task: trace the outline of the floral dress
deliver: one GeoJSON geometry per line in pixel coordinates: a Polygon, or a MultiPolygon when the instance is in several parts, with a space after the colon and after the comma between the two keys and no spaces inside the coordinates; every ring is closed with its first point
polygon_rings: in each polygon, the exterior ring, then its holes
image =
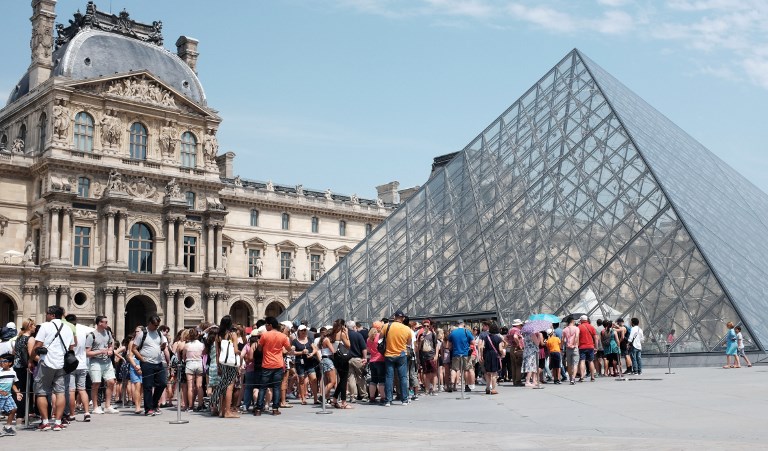
{"type": "Polygon", "coordinates": [[[534,372],[538,372],[539,347],[533,340],[533,334],[527,334],[523,335],[524,341],[522,373],[534,372]]]}

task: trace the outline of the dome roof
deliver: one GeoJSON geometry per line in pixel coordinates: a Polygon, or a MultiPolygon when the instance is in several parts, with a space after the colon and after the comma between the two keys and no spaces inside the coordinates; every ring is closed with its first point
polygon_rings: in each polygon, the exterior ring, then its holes
{"type": "MultiPolygon", "coordinates": [[[[175,54],[160,46],[118,34],[87,28],[81,30],[68,42],[53,53],[54,66],[51,76],[64,76],[76,80],[81,80],[141,70],[146,70],[191,100],[202,105],[206,104],[205,92],[197,76],[191,68],[175,54]]],[[[29,92],[28,72],[22,78],[9,97],[8,105],[29,92]]]]}

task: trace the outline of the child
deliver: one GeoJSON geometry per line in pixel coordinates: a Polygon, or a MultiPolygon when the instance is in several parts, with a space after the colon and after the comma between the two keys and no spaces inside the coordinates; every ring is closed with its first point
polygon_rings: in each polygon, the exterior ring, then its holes
{"type": "Polygon", "coordinates": [[[740,366],[740,357],[744,359],[748,367],[752,367],[750,360],[747,357],[745,353],[745,348],[743,339],[742,330],[741,326],[736,326],[734,329],[737,335],[737,346],[736,367],[739,368],[740,366]]]}
{"type": "Polygon", "coordinates": [[[17,409],[13,394],[14,392],[18,401],[22,401],[22,395],[14,383],[18,381],[16,373],[12,368],[14,360],[14,355],[9,353],[0,356],[0,410],[7,415],[7,425],[3,427],[0,436],[11,435],[15,435],[16,433],[12,425],[14,424],[16,411],[17,409]]]}
{"type": "Polygon", "coordinates": [[[561,340],[554,333],[550,333],[546,341],[546,347],[549,352],[549,367],[553,374],[554,384],[561,384],[561,379],[560,375],[561,367],[561,340]]]}

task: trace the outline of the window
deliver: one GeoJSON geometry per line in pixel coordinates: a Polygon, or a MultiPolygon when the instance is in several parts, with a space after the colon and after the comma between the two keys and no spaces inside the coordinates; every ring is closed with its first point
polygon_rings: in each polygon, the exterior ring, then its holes
{"type": "Polygon", "coordinates": [[[369,236],[371,233],[373,228],[372,224],[368,223],[366,223],[365,228],[365,232],[366,236],[369,236]]]}
{"type": "Polygon", "coordinates": [[[287,281],[290,277],[290,271],[292,260],[292,256],[291,252],[280,252],[280,278],[287,281]]]}
{"type": "Polygon", "coordinates": [[[43,112],[40,117],[39,124],[39,151],[42,152],[44,151],[47,137],[47,115],[43,112]]]}
{"type": "Polygon", "coordinates": [[[0,149],[6,149],[7,147],[8,139],[7,135],[3,134],[0,138],[0,149]]]}
{"type": "Polygon", "coordinates": [[[130,159],[146,160],[147,154],[147,129],[142,124],[137,122],[138,123],[133,123],[130,129],[130,159]]]}
{"type": "Polygon", "coordinates": [[[90,242],[90,236],[91,228],[87,227],[75,226],[74,247],[74,266],[78,266],[85,267],[89,266],[90,242]]]}
{"type": "Polygon", "coordinates": [[[78,177],[77,193],[79,197],[88,198],[90,191],[90,180],[86,177],[78,177]]]}
{"type": "Polygon", "coordinates": [[[22,124],[20,128],[18,138],[22,140],[25,145],[25,149],[27,146],[27,129],[25,124],[22,124]]]}
{"type": "Polygon", "coordinates": [[[194,192],[188,191],[186,193],[186,197],[187,209],[191,210],[195,209],[195,203],[196,197],[194,192]]]}
{"type": "Polygon", "coordinates": [[[317,217],[312,217],[311,222],[311,232],[314,233],[318,233],[319,231],[319,218],[317,217]]]}
{"type": "Polygon", "coordinates": [[[250,212],[250,225],[253,227],[258,227],[259,223],[259,211],[253,208],[250,212]]]}
{"type": "Polygon", "coordinates": [[[194,135],[190,132],[185,132],[181,138],[181,164],[183,167],[192,168],[196,167],[197,142],[194,135]]]}
{"type": "Polygon", "coordinates": [[[259,273],[259,267],[261,262],[259,261],[261,253],[260,249],[248,249],[248,269],[249,277],[256,277],[259,273]]]}
{"type": "Polygon", "coordinates": [[[148,226],[142,223],[137,223],[132,226],[130,230],[129,251],[129,268],[132,273],[152,273],[153,247],[153,236],[148,226]]]}
{"type": "Polygon", "coordinates": [[[185,236],[183,240],[183,247],[184,255],[183,259],[184,265],[189,272],[196,273],[196,261],[197,237],[185,236]]]}
{"type": "Polygon", "coordinates": [[[342,236],[346,236],[346,221],[344,220],[340,220],[339,223],[339,235],[342,236]]]}
{"type": "Polygon", "coordinates": [[[321,255],[317,254],[310,254],[310,262],[311,280],[314,281],[318,280],[321,276],[320,271],[321,259],[321,255]]]}
{"type": "Polygon", "coordinates": [[[290,215],[287,213],[283,213],[282,216],[282,228],[283,230],[287,230],[289,229],[290,219],[290,215]]]}
{"type": "Polygon", "coordinates": [[[74,137],[74,147],[76,151],[92,153],[93,149],[94,122],[92,116],[85,112],[80,112],[75,116],[74,137]]]}

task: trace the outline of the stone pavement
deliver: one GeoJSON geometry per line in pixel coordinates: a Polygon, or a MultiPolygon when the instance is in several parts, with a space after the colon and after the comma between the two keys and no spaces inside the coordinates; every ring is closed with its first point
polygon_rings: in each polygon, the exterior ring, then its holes
{"type": "Polygon", "coordinates": [[[63,432],[19,431],[16,437],[0,437],[0,450],[31,449],[162,449],[166,450],[293,449],[454,449],[474,447],[478,449],[548,449],[564,447],[583,449],[709,449],[731,447],[767,449],[761,433],[766,424],[767,364],[743,369],[695,368],[676,369],[674,375],[665,375],[666,369],[653,368],[622,382],[607,377],[573,386],[548,384],[542,391],[502,385],[499,395],[487,396],[480,385],[468,400],[457,400],[457,393],[441,393],[436,397],[424,397],[408,406],[395,404],[391,407],[356,405],[354,410],[335,410],[329,415],[316,415],[317,407],[296,405],[278,417],[244,415],[239,419],[219,419],[192,413],[182,414],[189,424],[172,425],[167,422],[176,418],[175,410],[166,409],[161,417],[135,417],[128,408],[120,415],[95,415],[91,423],[76,422],[63,432]]]}

